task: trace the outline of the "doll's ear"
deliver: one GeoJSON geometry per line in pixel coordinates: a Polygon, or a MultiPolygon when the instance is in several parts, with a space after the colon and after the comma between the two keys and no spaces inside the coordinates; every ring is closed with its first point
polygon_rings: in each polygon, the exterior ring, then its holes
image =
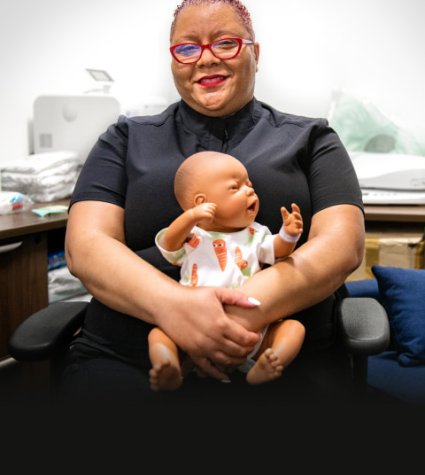
{"type": "Polygon", "coordinates": [[[196,206],[204,203],[207,202],[206,195],[202,193],[199,193],[194,196],[194,205],[196,206]]]}

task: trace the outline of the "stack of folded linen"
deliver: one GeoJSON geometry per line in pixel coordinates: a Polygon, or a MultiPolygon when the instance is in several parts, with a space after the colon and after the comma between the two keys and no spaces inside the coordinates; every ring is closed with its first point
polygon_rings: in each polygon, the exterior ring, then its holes
{"type": "Polygon", "coordinates": [[[48,295],[49,303],[71,299],[78,300],[86,300],[91,298],[81,281],[70,273],[69,269],[65,266],[61,266],[48,271],[48,295]]]}
{"type": "Polygon", "coordinates": [[[1,165],[1,189],[5,191],[18,191],[28,196],[35,202],[48,202],[69,197],[74,187],[81,167],[78,157],[78,153],[73,151],[56,151],[46,153],[32,154],[23,159],[6,163],[1,165]]]}

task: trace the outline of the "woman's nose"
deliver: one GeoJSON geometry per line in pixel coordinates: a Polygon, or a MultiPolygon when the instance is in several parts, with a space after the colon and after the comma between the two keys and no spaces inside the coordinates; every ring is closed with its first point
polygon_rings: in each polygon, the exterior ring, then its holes
{"type": "Polygon", "coordinates": [[[198,58],[197,64],[208,64],[215,63],[220,61],[213,53],[209,48],[204,48],[199,59],[198,58]]]}

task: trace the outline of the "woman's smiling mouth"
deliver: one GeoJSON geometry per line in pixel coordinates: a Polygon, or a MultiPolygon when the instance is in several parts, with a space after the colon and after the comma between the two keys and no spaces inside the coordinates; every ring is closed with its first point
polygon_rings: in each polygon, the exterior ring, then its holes
{"type": "Polygon", "coordinates": [[[200,86],[205,87],[214,87],[223,83],[226,79],[226,77],[222,75],[212,75],[210,76],[205,76],[203,77],[197,82],[200,86]]]}

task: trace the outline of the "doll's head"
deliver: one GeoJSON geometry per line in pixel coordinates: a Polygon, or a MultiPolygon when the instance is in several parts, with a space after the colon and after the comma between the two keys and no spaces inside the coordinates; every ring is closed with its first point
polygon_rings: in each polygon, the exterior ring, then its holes
{"type": "Polygon", "coordinates": [[[182,163],[176,173],[174,184],[174,189],[176,197],[183,210],[187,210],[203,203],[212,202],[216,204],[217,208],[214,221],[210,229],[230,232],[238,230],[252,224],[258,214],[259,206],[259,200],[249,179],[247,171],[243,164],[238,160],[230,155],[218,152],[204,151],[190,156],[182,163]]]}

